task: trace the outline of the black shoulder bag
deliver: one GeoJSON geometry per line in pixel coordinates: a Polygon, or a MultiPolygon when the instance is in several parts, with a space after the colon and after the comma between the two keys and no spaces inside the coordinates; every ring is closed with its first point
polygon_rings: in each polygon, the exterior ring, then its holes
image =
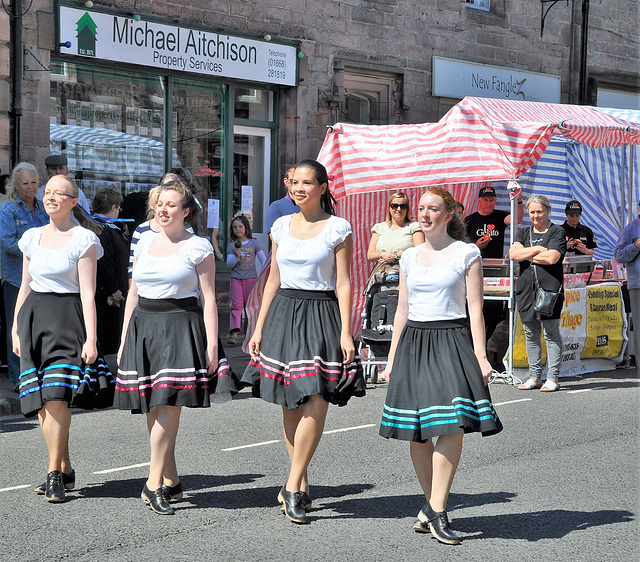
{"type": "MultiPolygon", "coordinates": [[[[544,316],[552,316],[556,304],[561,293],[561,288],[556,292],[543,289],[539,284],[536,265],[532,262],[531,266],[532,266],[534,272],[535,280],[534,284],[535,288],[535,299],[534,310],[544,316]]],[[[533,227],[530,228],[530,243],[532,246],[532,235],[533,227]]]]}

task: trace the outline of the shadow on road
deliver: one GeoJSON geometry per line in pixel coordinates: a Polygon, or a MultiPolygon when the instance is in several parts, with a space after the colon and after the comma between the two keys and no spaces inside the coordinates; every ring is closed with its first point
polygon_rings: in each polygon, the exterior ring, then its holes
{"type": "MultiPolygon", "coordinates": [[[[208,495],[218,497],[222,494],[233,493],[238,495],[238,491],[204,491],[212,488],[239,484],[244,485],[249,484],[264,476],[263,474],[243,474],[219,476],[197,474],[199,475],[185,475],[181,477],[185,493],[185,500],[191,501],[192,497],[197,497],[201,495],[208,495]]],[[[92,485],[84,486],[78,490],[79,495],[88,498],[127,498],[139,496],[147,478],[135,478],[133,479],[114,480],[92,485]]],[[[229,506],[232,507],[247,507],[242,505],[229,506]]],[[[215,506],[212,501],[207,507],[215,506]]],[[[215,507],[226,507],[216,505],[215,507]]]]}
{"type": "Polygon", "coordinates": [[[614,510],[584,511],[556,510],[548,510],[529,513],[507,514],[503,517],[485,516],[452,519],[452,526],[461,532],[470,534],[472,536],[464,536],[466,540],[495,538],[506,539],[519,539],[534,542],[542,540],[563,538],[574,531],[587,529],[593,527],[631,522],[634,520],[634,513],[627,511],[614,510]]]}
{"type": "MultiPolygon", "coordinates": [[[[419,494],[414,495],[394,496],[385,496],[361,499],[357,498],[348,498],[341,501],[333,502],[324,501],[323,497],[319,496],[319,504],[322,508],[332,510],[344,516],[355,518],[400,519],[416,515],[425,502],[424,496],[419,494]]],[[[448,502],[448,511],[471,507],[491,504],[511,502],[518,494],[507,492],[494,492],[483,494],[450,494],[448,502]]]]}
{"type": "MultiPolygon", "coordinates": [[[[192,505],[183,507],[187,509],[213,507],[223,509],[232,509],[273,507],[278,506],[277,498],[280,487],[258,487],[249,489],[233,490],[219,490],[201,491],[190,485],[192,478],[196,481],[205,477],[201,476],[184,477],[186,489],[185,496],[180,503],[188,502],[192,505]]],[[[311,488],[311,494],[314,502],[318,502],[316,498],[341,497],[348,495],[360,494],[374,487],[373,484],[359,484],[357,485],[331,486],[315,486],[311,488]]],[[[238,475],[238,478],[252,478],[251,482],[262,475],[238,475]]],[[[210,483],[202,487],[211,488],[214,484],[210,483]]],[[[234,477],[224,477],[230,479],[234,477]]],[[[226,482],[231,484],[236,482],[226,482]]]]}

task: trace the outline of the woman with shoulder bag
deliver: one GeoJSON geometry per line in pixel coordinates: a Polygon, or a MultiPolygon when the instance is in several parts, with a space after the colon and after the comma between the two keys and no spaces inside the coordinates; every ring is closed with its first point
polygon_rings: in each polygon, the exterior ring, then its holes
{"type": "Polygon", "coordinates": [[[566,237],[562,228],[550,221],[551,204],[546,196],[534,195],[527,200],[526,205],[533,226],[520,228],[509,253],[510,260],[520,262],[520,273],[516,287],[516,304],[524,328],[530,378],[518,387],[521,390],[539,389],[543,392],[553,392],[559,389],[558,379],[561,362],[563,345],[560,330],[560,317],[564,302],[562,261],[566,252],[566,237]],[[547,381],[542,386],[542,362],[541,333],[543,333],[547,347],[547,381]],[[549,293],[557,293],[556,297],[549,293]]]}

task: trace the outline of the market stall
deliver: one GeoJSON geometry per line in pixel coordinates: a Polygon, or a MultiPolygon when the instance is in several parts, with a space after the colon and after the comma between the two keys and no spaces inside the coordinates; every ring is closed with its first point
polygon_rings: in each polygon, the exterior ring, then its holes
{"type": "MultiPolygon", "coordinates": [[[[438,185],[445,186],[455,197],[469,202],[483,184],[506,181],[512,213],[515,217],[515,195],[522,186],[517,182],[542,156],[555,135],[594,149],[640,144],[640,127],[585,106],[579,106],[473,98],[465,98],[437,123],[431,124],[387,126],[366,126],[337,123],[329,130],[318,158],[326,167],[332,180],[332,189],[340,203],[340,214],[350,221],[354,229],[354,254],[352,274],[354,289],[354,303],[353,326],[357,326],[362,303],[359,297],[369,269],[365,254],[371,225],[381,219],[388,195],[397,190],[407,192],[414,210],[424,187],[438,185]]],[[[513,296],[514,272],[511,268],[508,282],[510,317],[510,340],[515,332],[514,300],[513,296]]],[[[512,371],[514,363],[510,358],[506,371],[512,371]]],[[[525,198],[533,192],[524,185],[525,198]]]]}

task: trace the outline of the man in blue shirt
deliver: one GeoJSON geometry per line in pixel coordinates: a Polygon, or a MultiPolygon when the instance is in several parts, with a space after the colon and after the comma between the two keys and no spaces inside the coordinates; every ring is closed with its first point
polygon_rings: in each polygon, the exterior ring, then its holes
{"type": "Polygon", "coordinates": [[[631,313],[633,321],[633,332],[634,351],[636,362],[636,370],[638,375],[640,375],[640,201],[638,207],[638,217],[629,223],[623,230],[618,240],[614,250],[615,260],[626,265],[627,279],[627,287],[629,291],[631,313]]]}
{"type": "Polygon", "coordinates": [[[283,181],[287,190],[285,196],[271,203],[268,209],[266,219],[266,231],[269,235],[272,226],[276,219],[282,216],[290,215],[299,212],[299,207],[293,202],[289,191],[293,174],[295,167],[289,167],[284,176],[283,181]]]}

